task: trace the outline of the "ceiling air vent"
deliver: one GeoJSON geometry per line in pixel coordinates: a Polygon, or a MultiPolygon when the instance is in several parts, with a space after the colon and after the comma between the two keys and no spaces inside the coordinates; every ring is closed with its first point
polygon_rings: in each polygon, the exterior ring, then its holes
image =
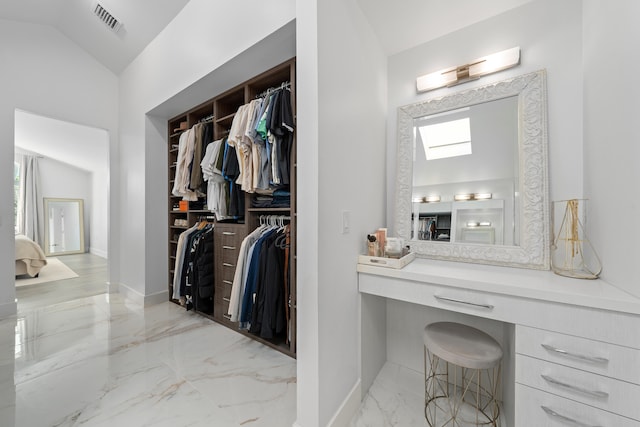
{"type": "Polygon", "coordinates": [[[105,24],[114,32],[117,33],[120,29],[122,27],[122,23],[120,22],[112,15],[97,2],[94,10],[94,14],[105,24]]]}

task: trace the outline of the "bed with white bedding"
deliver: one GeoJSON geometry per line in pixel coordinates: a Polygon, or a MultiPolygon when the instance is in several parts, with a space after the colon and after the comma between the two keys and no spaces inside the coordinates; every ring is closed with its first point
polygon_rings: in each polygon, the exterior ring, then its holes
{"type": "Polygon", "coordinates": [[[47,263],[46,257],[43,251],[37,243],[25,236],[18,233],[15,237],[15,276],[28,275],[34,278],[47,263]]]}

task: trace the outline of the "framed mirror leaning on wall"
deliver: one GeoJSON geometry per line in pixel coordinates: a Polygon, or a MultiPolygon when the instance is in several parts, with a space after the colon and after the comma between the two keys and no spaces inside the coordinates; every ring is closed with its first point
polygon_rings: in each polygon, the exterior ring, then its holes
{"type": "Polygon", "coordinates": [[[423,257],[448,260],[537,269],[549,269],[549,241],[546,72],[542,70],[493,83],[489,85],[415,103],[398,108],[398,128],[396,198],[396,228],[398,235],[408,241],[412,251],[423,257]]]}
{"type": "Polygon", "coordinates": [[[83,199],[44,198],[45,214],[45,244],[44,249],[45,255],[50,256],[81,253],[85,253],[84,240],[84,214],[83,199]]]}

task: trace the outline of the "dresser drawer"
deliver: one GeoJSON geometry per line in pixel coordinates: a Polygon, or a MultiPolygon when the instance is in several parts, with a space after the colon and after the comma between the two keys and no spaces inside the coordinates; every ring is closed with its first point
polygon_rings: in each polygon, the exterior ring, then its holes
{"type": "Polygon", "coordinates": [[[640,350],[548,331],[534,328],[517,325],[516,330],[515,351],[517,353],[576,368],[640,385],[640,350]]]}
{"type": "Polygon", "coordinates": [[[239,250],[236,246],[222,245],[217,249],[221,251],[220,255],[222,262],[228,266],[233,266],[235,269],[238,259],[239,250]]]}
{"type": "MultiPolygon", "coordinates": [[[[230,321],[230,316],[227,314],[229,306],[229,299],[216,297],[214,300],[214,317],[223,323],[230,326],[235,324],[230,321]]],[[[220,288],[216,287],[216,292],[218,292],[220,288]]]]}
{"type": "Polygon", "coordinates": [[[520,384],[516,384],[515,391],[516,396],[515,427],[566,427],[570,426],[577,427],[638,427],[639,423],[631,419],[617,415],[583,404],[548,393],[520,384]]]}
{"type": "Polygon", "coordinates": [[[520,354],[516,354],[516,382],[521,384],[530,386],[560,396],[580,402],[633,419],[640,420],[640,386],[626,382],[541,360],[520,354]]]}
{"type": "Polygon", "coordinates": [[[246,234],[246,228],[244,224],[216,224],[214,229],[216,241],[216,243],[222,246],[239,247],[246,234]]]}

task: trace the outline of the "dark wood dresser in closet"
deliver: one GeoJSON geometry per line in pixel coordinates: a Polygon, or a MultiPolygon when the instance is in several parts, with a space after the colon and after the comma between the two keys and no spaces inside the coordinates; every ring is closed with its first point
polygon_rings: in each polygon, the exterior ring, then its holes
{"type": "Polygon", "coordinates": [[[244,207],[241,212],[220,219],[207,207],[206,198],[201,193],[197,200],[186,201],[173,193],[180,154],[179,146],[181,135],[195,126],[207,126],[212,140],[224,140],[228,135],[239,109],[257,98],[267,96],[277,90],[286,90],[291,99],[292,114],[295,119],[295,62],[294,58],[218,95],[168,121],[168,219],[168,285],[171,302],[187,306],[183,298],[174,298],[174,282],[176,275],[176,264],[181,233],[205,223],[213,229],[213,256],[206,260],[213,265],[213,295],[193,295],[193,303],[190,309],[246,336],[259,341],[292,357],[296,355],[296,140],[294,128],[288,162],[288,185],[285,190],[288,194],[288,204],[267,205],[255,202],[262,192],[243,192],[244,207]],[[270,338],[264,338],[232,320],[228,313],[236,268],[245,268],[237,264],[243,240],[257,228],[272,220],[286,225],[288,236],[278,244],[286,246],[287,261],[285,278],[281,288],[286,290],[282,301],[286,307],[286,333],[270,338]]]}
{"type": "Polygon", "coordinates": [[[231,327],[235,327],[227,313],[229,306],[233,281],[236,270],[239,253],[240,248],[243,240],[247,234],[247,228],[245,224],[217,223],[214,229],[214,239],[215,255],[214,260],[216,269],[215,280],[215,287],[214,308],[214,317],[219,321],[231,327]]]}

